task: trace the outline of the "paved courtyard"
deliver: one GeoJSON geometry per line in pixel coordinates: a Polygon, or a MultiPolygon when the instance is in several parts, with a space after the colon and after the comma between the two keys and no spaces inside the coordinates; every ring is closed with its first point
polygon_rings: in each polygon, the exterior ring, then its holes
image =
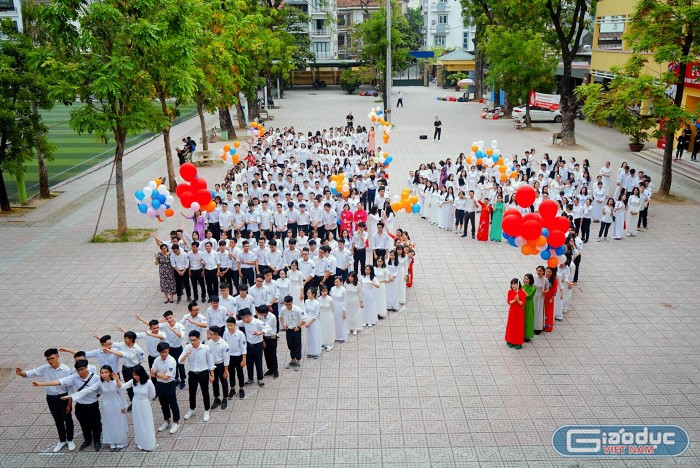
{"type": "MultiPolygon", "coordinates": [[[[21,218],[0,217],[0,292],[4,333],[0,337],[0,432],[0,466],[68,466],[360,466],[405,467],[436,466],[560,467],[577,466],[700,466],[700,319],[698,311],[700,260],[700,188],[676,176],[674,192],[689,199],[683,204],[651,203],[649,230],[632,239],[585,246],[579,283],[567,319],[517,352],[504,344],[508,280],[532,271],[538,263],[505,244],[474,242],[434,228],[414,215],[399,214],[399,223],[417,243],[414,287],[408,291],[407,308],[314,361],[304,361],[301,372],[282,371],[279,378],[233,402],[226,411],[214,410],[209,424],[193,417],[175,436],[158,434],[158,449],[148,454],[136,452],[134,443],[121,453],[50,453],[57,435],[42,392],[6,370],[43,364],[43,350],[50,346],[95,349],[94,334],[118,334],[117,325],[140,329],[133,316],[159,317],[164,310],[153,259],[155,244],[89,244],[110,170],[107,166],[60,187],[64,194],[21,218]],[[562,424],[678,424],[690,434],[691,446],[680,458],[589,460],[560,458],[551,447],[551,435],[562,424]]],[[[475,140],[498,140],[503,153],[521,155],[525,149],[590,160],[593,175],[609,159],[615,169],[624,160],[650,174],[658,187],[660,169],[635,157],[627,150],[625,137],[577,121],[580,149],[562,151],[551,145],[552,124],[541,124],[550,131],[515,131],[509,121],[485,121],[477,118],[481,105],[435,101],[436,96],[455,92],[433,88],[403,88],[405,107],[393,112],[395,126],[388,149],[393,158],[390,173],[391,191],[404,189],[408,171],[423,162],[458,156],[475,140]],[[435,115],[443,121],[443,142],[419,140],[418,134],[431,132],[435,115]]],[[[271,124],[306,131],[343,124],[349,110],[363,126],[374,98],[344,95],[337,89],[288,91],[271,124]]],[[[125,181],[127,194],[166,172],[160,138],[126,157],[125,181]]],[[[128,194],[127,206],[130,227],[154,227],[161,236],[186,221],[179,216],[156,226],[140,214],[128,194]]],[[[101,229],[116,227],[113,187],[106,203],[101,229]]],[[[173,142],[197,133],[194,119],[173,129],[173,142]]],[[[200,170],[211,185],[222,178],[222,166],[200,170]]],[[[176,317],[186,313],[185,303],[175,306],[176,317]]],[[[280,342],[279,355],[287,360],[286,345],[280,342]]],[[[179,392],[181,409],[186,406],[186,391],[179,392]]],[[[154,404],[154,414],[158,422],[161,410],[154,404]]]]}

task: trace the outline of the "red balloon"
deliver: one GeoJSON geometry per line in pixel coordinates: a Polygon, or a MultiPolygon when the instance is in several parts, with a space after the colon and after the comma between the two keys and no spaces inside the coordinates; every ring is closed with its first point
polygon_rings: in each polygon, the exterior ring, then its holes
{"type": "Polygon", "coordinates": [[[179,198],[181,198],[183,193],[186,192],[191,191],[191,189],[190,185],[186,183],[183,183],[178,185],[176,189],[176,193],[179,198]]]}
{"type": "Polygon", "coordinates": [[[522,215],[520,211],[515,208],[510,208],[506,210],[503,215],[504,218],[511,215],[516,216],[519,218],[522,218],[522,215]]]}
{"type": "Polygon", "coordinates": [[[519,187],[515,194],[516,203],[523,208],[527,208],[533,205],[537,197],[536,192],[534,188],[528,185],[519,187]]]}
{"type": "Polygon", "coordinates": [[[534,220],[529,220],[524,222],[523,221],[521,232],[522,237],[527,240],[533,240],[537,239],[541,235],[542,227],[541,223],[534,220]]]}
{"type": "Polygon", "coordinates": [[[557,230],[566,233],[570,230],[570,224],[568,218],[564,216],[559,216],[553,219],[552,224],[552,230],[557,230]]]}
{"type": "Polygon", "coordinates": [[[521,230],[522,224],[522,218],[518,212],[518,216],[512,214],[504,217],[502,221],[502,230],[510,236],[515,237],[519,235],[521,230]]]}
{"type": "Polygon", "coordinates": [[[566,237],[563,231],[558,230],[554,230],[549,233],[549,235],[547,239],[547,243],[553,248],[557,248],[561,246],[565,243],[566,237]]]}
{"type": "Polygon", "coordinates": [[[556,215],[558,210],[558,206],[556,202],[552,200],[543,200],[539,207],[539,213],[543,219],[548,220],[554,218],[556,215]]]}
{"type": "Polygon", "coordinates": [[[179,197],[181,203],[183,207],[189,209],[191,206],[192,202],[194,202],[194,195],[191,191],[187,191],[182,193],[179,197]]]}
{"type": "Polygon", "coordinates": [[[180,175],[184,180],[188,182],[192,182],[196,178],[197,174],[197,169],[195,165],[190,162],[186,162],[180,167],[179,171],[180,175]]]}
{"type": "Polygon", "coordinates": [[[210,192],[206,189],[201,189],[196,192],[195,196],[195,200],[199,203],[201,207],[203,207],[207,205],[212,201],[211,192],[210,192]]]}
{"type": "Polygon", "coordinates": [[[207,185],[206,181],[202,178],[196,178],[191,182],[190,186],[193,193],[197,193],[199,190],[206,189],[207,185]]]}
{"type": "Polygon", "coordinates": [[[528,213],[523,216],[523,222],[525,222],[531,220],[537,221],[538,223],[542,224],[543,220],[541,216],[537,213],[528,213]]]}

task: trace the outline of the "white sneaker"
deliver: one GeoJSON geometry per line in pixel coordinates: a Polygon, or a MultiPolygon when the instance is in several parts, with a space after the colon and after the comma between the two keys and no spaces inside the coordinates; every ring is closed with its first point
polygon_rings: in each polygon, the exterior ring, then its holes
{"type": "Polygon", "coordinates": [[[68,450],[71,451],[75,450],[76,446],[74,442],[72,441],[68,441],[67,444],[68,450]]]}
{"type": "Polygon", "coordinates": [[[204,422],[208,422],[210,418],[209,415],[209,411],[205,411],[203,415],[203,420],[204,422]]]}
{"type": "Polygon", "coordinates": [[[172,434],[176,433],[179,428],[179,424],[177,423],[173,423],[171,426],[169,433],[172,434]]]}
{"type": "Polygon", "coordinates": [[[158,432],[162,432],[168,428],[170,424],[169,422],[164,422],[159,426],[158,431],[158,432]]]}
{"type": "Polygon", "coordinates": [[[56,453],[60,451],[63,447],[67,445],[67,442],[61,442],[59,441],[53,448],[53,452],[56,453]]]}
{"type": "Polygon", "coordinates": [[[195,412],[196,411],[191,409],[187,411],[184,417],[185,420],[189,420],[194,414],[195,412]]]}

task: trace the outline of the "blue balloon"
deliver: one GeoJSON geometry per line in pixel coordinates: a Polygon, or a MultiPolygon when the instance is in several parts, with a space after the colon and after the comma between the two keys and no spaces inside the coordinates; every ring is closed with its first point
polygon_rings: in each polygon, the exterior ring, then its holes
{"type": "Polygon", "coordinates": [[[144,200],[142,199],[146,196],[145,195],[142,190],[137,190],[135,193],[135,197],[139,200],[144,200]]]}
{"type": "Polygon", "coordinates": [[[214,199],[216,195],[214,191],[212,190],[210,190],[212,200],[214,199]]]}
{"type": "Polygon", "coordinates": [[[330,188],[332,195],[337,195],[338,193],[336,189],[332,187],[330,188]]]}
{"type": "Polygon", "coordinates": [[[517,246],[515,242],[515,239],[516,238],[512,237],[508,239],[508,242],[511,246],[516,247],[517,247],[517,246]]]}
{"type": "Polygon", "coordinates": [[[502,232],[502,236],[506,241],[510,240],[511,236],[510,236],[504,232],[502,232]]]}
{"type": "Polygon", "coordinates": [[[157,199],[153,199],[151,204],[152,208],[156,209],[156,210],[161,206],[161,202],[157,199]]]}
{"type": "Polygon", "coordinates": [[[541,235],[545,237],[545,238],[549,236],[549,230],[546,228],[542,228],[542,230],[541,235]]]}
{"type": "Polygon", "coordinates": [[[540,257],[544,260],[548,260],[551,256],[551,253],[547,250],[545,250],[540,253],[540,257]]]}
{"type": "Polygon", "coordinates": [[[144,214],[148,212],[147,211],[148,207],[144,204],[139,204],[138,206],[138,210],[142,213],[144,214]]]}
{"type": "Polygon", "coordinates": [[[385,159],[384,164],[385,166],[389,165],[392,161],[393,160],[392,156],[389,156],[385,159]]]}
{"type": "Polygon", "coordinates": [[[417,214],[420,212],[421,207],[419,203],[417,203],[412,206],[412,213],[417,214]]]}
{"type": "Polygon", "coordinates": [[[167,197],[163,194],[158,194],[157,199],[161,202],[159,203],[164,204],[166,201],[167,197]]]}
{"type": "Polygon", "coordinates": [[[561,255],[565,254],[566,250],[566,246],[564,245],[561,246],[555,249],[555,251],[558,256],[561,255]]]}
{"type": "Polygon", "coordinates": [[[235,152],[235,148],[231,148],[229,151],[230,156],[231,155],[234,155],[236,151],[235,152]]]}
{"type": "Polygon", "coordinates": [[[480,159],[482,159],[485,155],[485,153],[481,150],[477,150],[475,154],[476,157],[480,159]]]}
{"type": "Polygon", "coordinates": [[[499,156],[495,154],[492,156],[492,160],[494,163],[498,162],[499,158],[499,156]]]}

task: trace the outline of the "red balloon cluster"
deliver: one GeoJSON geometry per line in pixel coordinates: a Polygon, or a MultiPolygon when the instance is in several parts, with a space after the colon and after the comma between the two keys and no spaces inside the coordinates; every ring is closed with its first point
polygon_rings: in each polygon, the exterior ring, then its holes
{"type": "MultiPolygon", "coordinates": [[[[565,250],[564,245],[570,225],[568,218],[561,216],[557,216],[558,206],[553,200],[545,200],[540,205],[538,212],[528,213],[523,216],[518,209],[512,208],[505,211],[502,223],[503,234],[510,244],[519,248],[524,255],[539,255],[543,260],[547,260],[548,266],[555,267],[563,260],[563,255],[565,250]]],[[[522,208],[528,208],[533,205],[537,197],[535,190],[530,186],[522,186],[515,192],[515,202],[522,208]]]]}
{"type": "Polygon", "coordinates": [[[203,210],[209,212],[213,211],[216,207],[216,202],[212,200],[212,193],[207,187],[207,182],[202,178],[197,176],[197,167],[188,161],[181,166],[179,172],[182,179],[186,181],[177,186],[176,193],[181,203],[184,208],[191,208],[194,210],[203,210]]]}

